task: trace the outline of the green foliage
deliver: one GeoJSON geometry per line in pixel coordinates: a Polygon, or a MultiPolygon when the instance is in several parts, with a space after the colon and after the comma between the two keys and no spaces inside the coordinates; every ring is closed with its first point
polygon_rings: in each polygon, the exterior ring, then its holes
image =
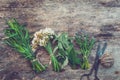
{"type": "Polygon", "coordinates": [[[35,59],[35,56],[32,51],[30,44],[30,39],[29,35],[28,30],[26,30],[24,26],[20,25],[15,19],[13,19],[7,22],[7,23],[9,27],[9,28],[6,29],[4,33],[6,34],[4,35],[8,38],[5,39],[5,43],[12,47],[17,51],[23,56],[29,60],[31,61],[33,68],[35,71],[40,72],[45,70],[45,68],[39,61],[35,59]]]}
{"type": "Polygon", "coordinates": [[[55,55],[56,49],[55,47],[53,50],[53,48],[50,41],[48,41],[48,42],[45,47],[45,48],[48,52],[49,53],[52,64],[53,70],[57,72],[60,72],[61,70],[61,66],[57,59],[55,55]]]}
{"type": "Polygon", "coordinates": [[[80,58],[82,58],[81,63],[81,68],[84,69],[88,69],[89,67],[89,63],[88,58],[92,49],[94,44],[95,44],[95,42],[94,38],[91,38],[88,36],[89,35],[84,32],[79,33],[81,34],[77,33],[75,37],[75,42],[76,40],[77,45],[79,45],[80,51],[82,57],[80,58]]]}
{"type": "Polygon", "coordinates": [[[67,62],[69,63],[72,68],[76,68],[78,64],[79,66],[80,62],[80,59],[77,57],[78,55],[75,50],[74,47],[73,42],[72,44],[73,39],[67,36],[69,35],[65,33],[63,33],[58,36],[56,36],[56,38],[58,46],[58,52],[60,55],[60,56],[64,57],[64,61],[66,64],[67,65],[66,61],[67,62]],[[68,61],[67,60],[68,58],[68,61]]]}
{"type": "MultiPolygon", "coordinates": [[[[79,52],[76,50],[73,43],[74,39],[70,37],[69,37],[67,33],[63,33],[59,35],[54,35],[52,41],[49,37],[48,40],[48,41],[44,47],[47,51],[49,53],[52,64],[53,70],[57,72],[60,72],[65,66],[69,64],[72,68],[78,68],[79,64],[80,65],[82,69],[88,69],[89,67],[89,63],[88,58],[92,49],[94,44],[95,44],[95,40],[92,38],[87,34],[83,32],[84,33],[79,34],[79,33],[76,34],[75,39],[76,44],[79,46],[79,52]],[[81,57],[77,57],[80,55],[81,57]],[[80,51],[80,54],[79,53],[80,51]]],[[[27,59],[30,60],[34,70],[38,72],[44,71],[47,68],[43,65],[36,59],[35,54],[34,55],[30,45],[30,37],[28,30],[26,30],[26,28],[18,23],[15,19],[13,19],[7,22],[9,28],[6,29],[5,32],[4,32],[7,38],[5,39],[5,43],[12,47],[17,51],[23,56],[27,59]]]]}

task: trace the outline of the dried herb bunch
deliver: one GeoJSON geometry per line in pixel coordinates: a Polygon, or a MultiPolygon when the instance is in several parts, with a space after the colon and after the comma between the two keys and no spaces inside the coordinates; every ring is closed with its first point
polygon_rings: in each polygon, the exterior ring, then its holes
{"type": "Polygon", "coordinates": [[[89,66],[89,62],[88,58],[93,47],[95,43],[95,40],[92,36],[88,35],[88,33],[82,30],[77,33],[76,34],[75,39],[76,43],[79,47],[80,48],[81,60],[81,68],[84,69],[88,69],[90,65],[89,66]]]}
{"type": "Polygon", "coordinates": [[[6,37],[8,38],[5,39],[5,43],[12,47],[17,51],[23,56],[27,59],[30,60],[31,64],[32,62],[33,70],[35,70],[36,72],[40,72],[45,70],[46,69],[44,65],[43,65],[36,59],[35,54],[34,55],[31,47],[30,44],[30,39],[29,35],[30,37],[28,30],[26,30],[26,28],[18,23],[15,19],[10,19],[12,20],[7,21],[7,23],[9,27],[7,29],[6,28],[4,32],[6,37]]]}
{"type": "Polygon", "coordinates": [[[36,50],[37,46],[39,46],[44,47],[46,51],[47,51],[50,56],[50,57],[52,64],[53,70],[57,72],[61,71],[61,67],[56,57],[55,52],[56,54],[56,50],[55,45],[54,47],[52,41],[53,39],[55,34],[53,30],[50,28],[44,28],[46,29],[42,29],[38,31],[34,34],[34,37],[32,42],[32,46],[33,50],[36,50]]]}

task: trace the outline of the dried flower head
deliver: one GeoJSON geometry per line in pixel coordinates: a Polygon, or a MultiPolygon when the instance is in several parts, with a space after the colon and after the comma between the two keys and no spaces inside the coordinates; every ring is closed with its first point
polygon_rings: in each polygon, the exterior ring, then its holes
{"type": "Polygon", "coordinates": [[[39,31],[35,32],[34,37],[32,41],[32,50],[35,51],[38,46],[45,46],[49,39],[49,35],[50,37],[54,35],[54,31],[50,28],[44,28],[46,29],[42,29],[39,31]]]}

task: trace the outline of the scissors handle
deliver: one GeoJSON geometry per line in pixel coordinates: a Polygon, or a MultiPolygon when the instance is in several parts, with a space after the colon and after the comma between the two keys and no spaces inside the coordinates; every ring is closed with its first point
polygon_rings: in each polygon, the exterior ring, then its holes
{"type": "Polygon", "coordinates": [[[101,80],[97,77],[96,76],[94,80],[101,80]]]}
{"type": "Polygon", "coordinates": [[[81,80],[83,80],[83,77],[86,77],[88,79],[86,80],[90,80],[89,76],[92,74],[83,74],[80,79],[81,80]]]}
{"type": "MultiPolygon", "coordinates": [[[[88,78],[86,79],[89,80],[91,79],[89,78],[90,74],[85,74],[81,76],[80,80],[83,80],[83,76],[84,77],[88,78]]],[[[94,80],[100,80],[96,75],[94,80]]]]}

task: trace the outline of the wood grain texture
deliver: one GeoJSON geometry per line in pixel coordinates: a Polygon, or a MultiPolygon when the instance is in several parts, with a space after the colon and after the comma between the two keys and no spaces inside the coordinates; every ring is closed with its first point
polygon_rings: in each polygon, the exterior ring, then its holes
{"type": "MultiPolygon", "coordinates": [[[[0,50],[5,49],[7,49],[5,45],[3,43],[1,39],[2,38],[4,37],[3,31],[7,26],[5,22],[5,19],[14,18],[16,18],[20,23],[25,25],[29,30],[32,33],[40,29],[47,27],[49,27],[53,29],[57,32],[68,32],[70,36],[73,36],[78,30],[83,29],[91,33],[95,36],[95,38],[101,41],[107,41],[108,43],[108,47],[106,51],[106,52],[111,53],[115,59],[115,63],[113,67],[112,68],[108,70],[101,68],[99,75],[101,76],[103,80],[108,80],[104,77],[107,76],[113,76],[113,78],[116,77],[116,78],[112,80],[119,80],[120,78],[119,76],[115,75],[114,74],[115,71],[120,70],[120,58],[119,60],[120,54],[119,55],[120,49],[120,41],[119,43],[120,37],[120,1],[118,0],[0,0],[0,50]]],[[[60,73],[61,75],[62,76],[53,73],[45,75],[43,74],[40,75],[41,78],[45,78],[47,80],[52,80],[56,78],[53,78],[49,79],[50,77],[48,76],[52,75],[56,75],[58,77],[57,80],[58,80],[62,78],[66,80],[79,80],[80,75],[81,71],[69,71],[69,70],[65,72],[65,74],[60,73]],[[69,75],[74,75],[72,76],[69,75]]],[[[0,60],[3,59],[3,52],[0,51],[0,60]]],[[[94,54],[93,55],[96,53],[94,52],[93,51],[94,54]]]]}

